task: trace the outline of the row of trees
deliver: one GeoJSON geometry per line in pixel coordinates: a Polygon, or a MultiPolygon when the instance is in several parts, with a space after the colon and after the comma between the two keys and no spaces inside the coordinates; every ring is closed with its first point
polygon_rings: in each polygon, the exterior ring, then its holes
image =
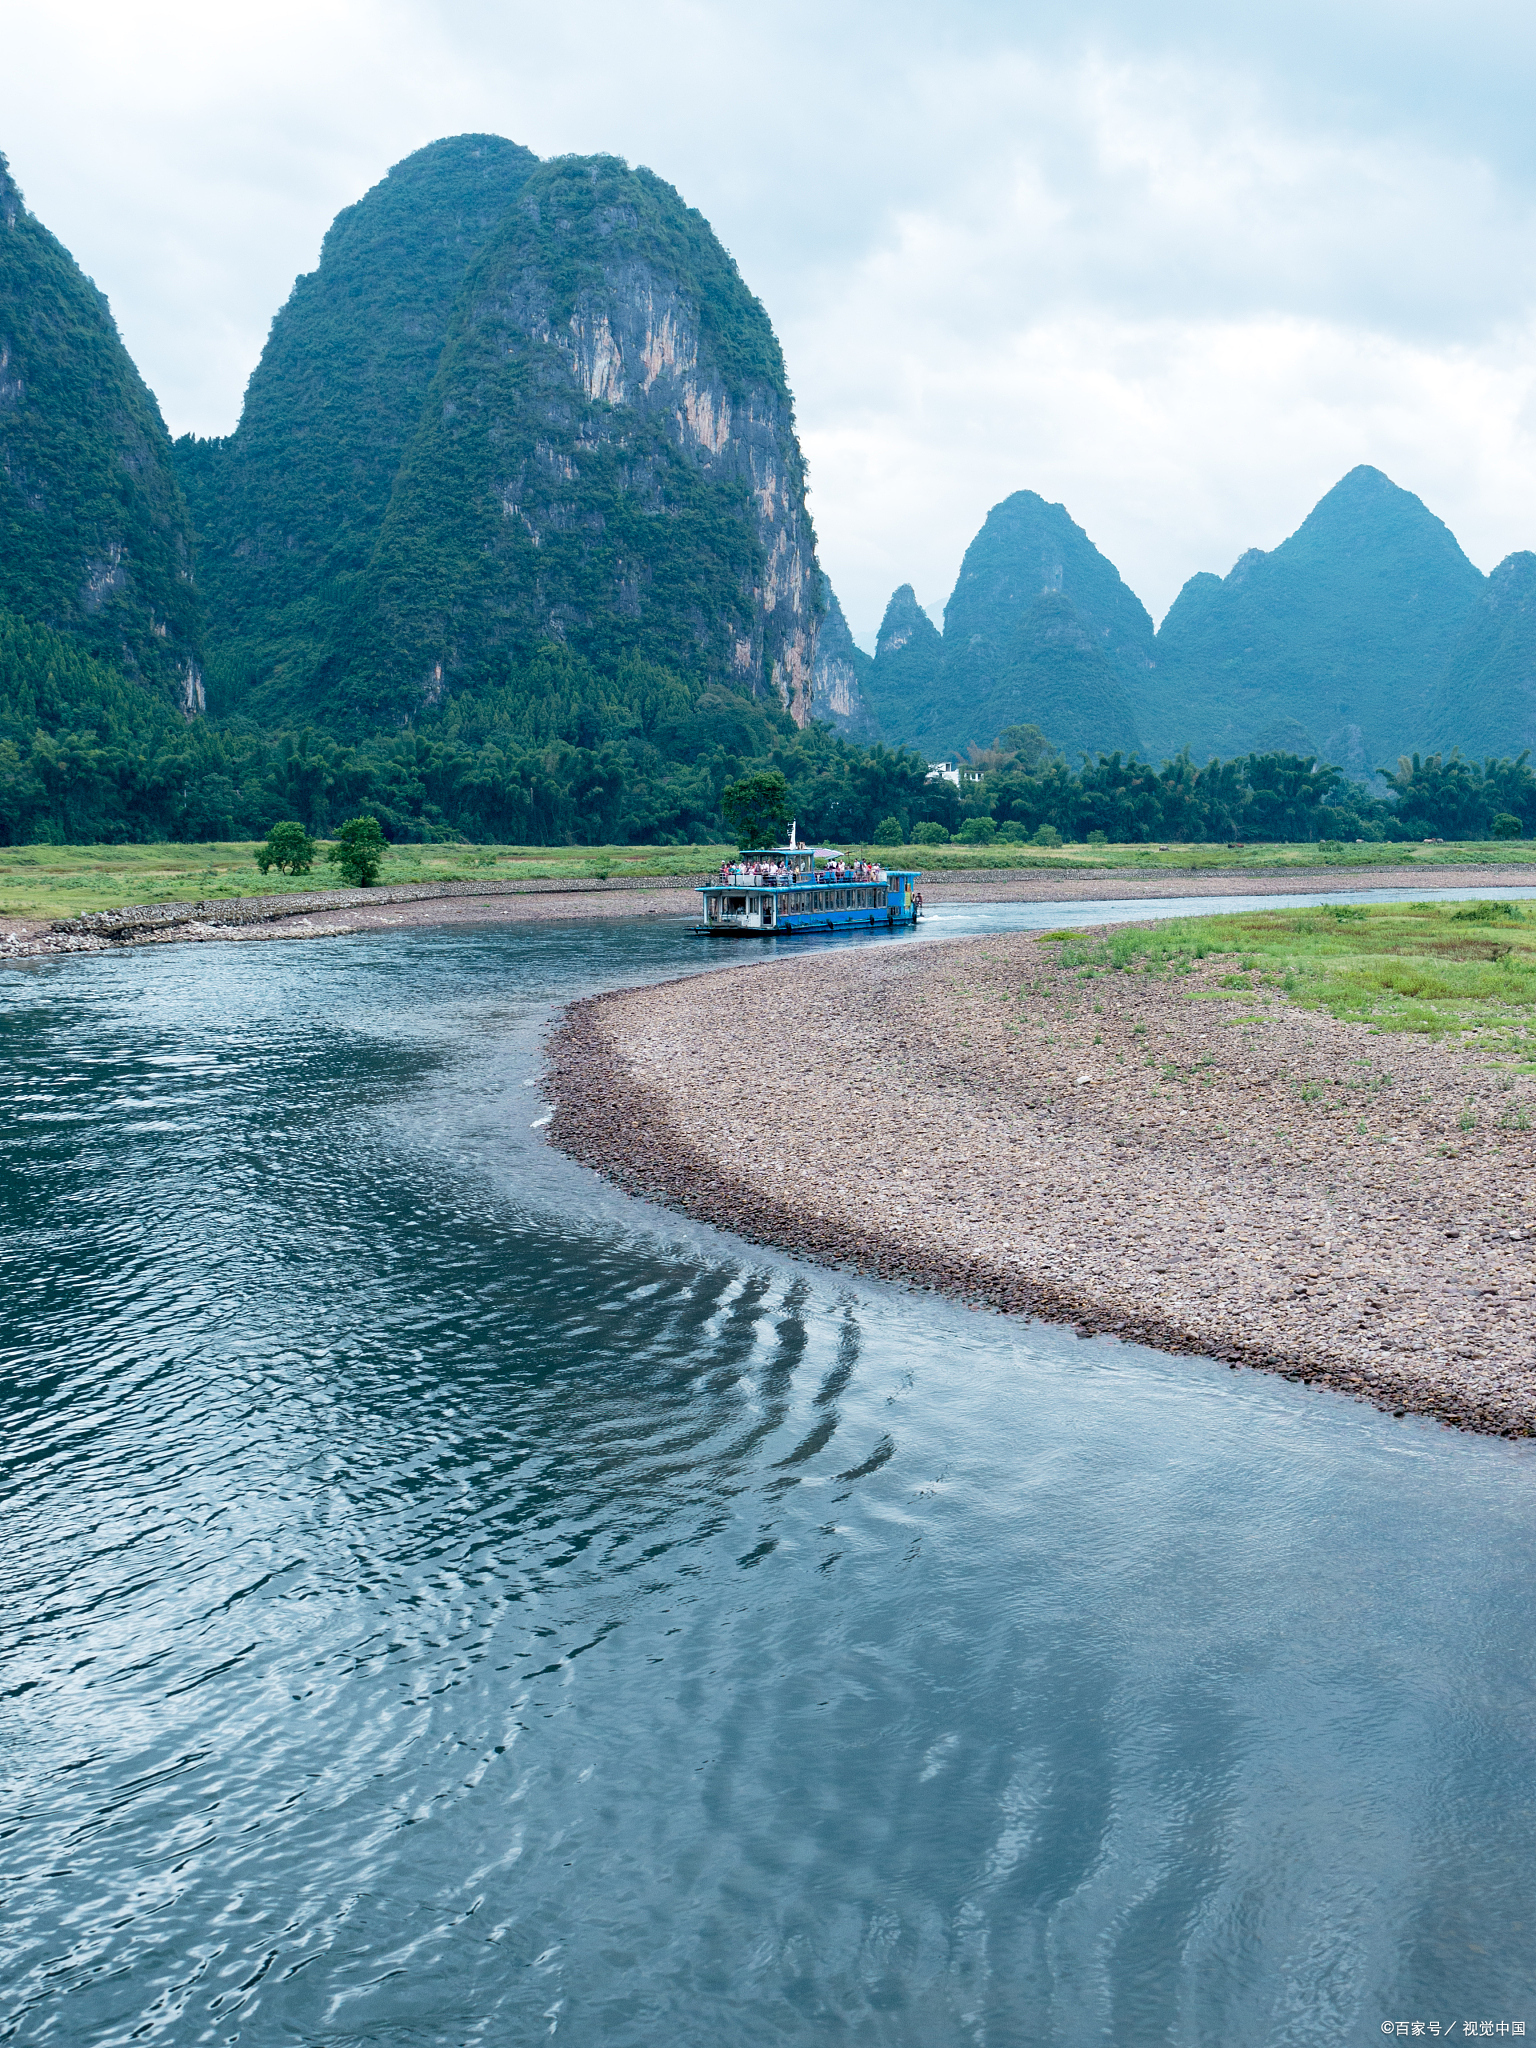
{"type": "Polygon", "coordinates": [[[925,764],[918,756],[855,748],[822,731],[779,741],[760,756],[715,749],[695,764],[646,761],[618,742],[587,749],[560,741],[534,751],[499,736],[476,746],[419,732],[350,747],[311,732],[273,737],[197,725],[140,744],[79,732],[0,739],[0,843],[258,839],[276,821],[292,819],[321,837],[350,815],[373,814],[391,840],[465,839],[507,844],[695,843],[721,837],[723,789],[756,761],[766,760],[785,775],[806,828],[824,837],[868,838],[894,807],[923,812],[925,764]]]}
{"type": "Polygon", "coordinates": [[[318,731],[269,732],[241,719],[186,721],[169,700],[101,665],[64,637],[0,614],[0,843],[256,839],[285,819],[320,838],[360,814],[376,818],[388,840],[466,839],[507,844],[694,843],[722,836],[726,787],[756,774],[779,778],[783,805],[806,835],[834,843],[911,836],[925,824],[953,834],[1172,841],[1469,838],[1536,832],[1536,782],[1525,756],[1477,764],[1433,755],[1405,760],[1373,792],[1314,760],[1275,752],[1197,766],[1187,753],[1157,766],[1115,753],[1072,766],[1029,727],[1015,727],[972,763],[961,786],[927,779],[927,763],[913,751],[853,745],[821,725],[800,732],[780,709],[718,686],[697,691],[666,671],[633,659],[606,675],[563,648],[548,647],[516,672],[505,666],[410,730],[350,742],[318,731]]]}
{"type": "Polygon", "coordinates": [[[899,824],[907,835],[931,818],[957,837],[1034,839],[1184,842],[1452,839],[1486,839],[1536,833],[1536,780],[1525,756],[1477,764],[1439,755],[1406,757],[1380,778],[1378,794],[1312,758],[1270,752],[1198,765],[1187,752],[1158,766],[1117,753],[1086,759],[1075,771],[1025,727],[1023,739],[1005,740],[975,760],[962,785],[930,785],[913,813],[881,821],[881,837],[899,824]]]}

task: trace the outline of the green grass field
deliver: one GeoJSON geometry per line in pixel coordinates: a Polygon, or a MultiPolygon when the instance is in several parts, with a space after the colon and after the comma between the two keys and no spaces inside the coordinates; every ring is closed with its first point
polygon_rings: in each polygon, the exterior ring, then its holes
{"type": "Polygon", "coordinates": [[[1199,1000],[1235,1004],[1234,1022],[1252,1022],[1257,1006],[1287,1000],[1383,1031],[1454,1035],[1487,1041],[1490,1049],[1523,1065],[1536,1059],[1536,906],[1501,903],[1403,904],[1216,915],[1115,932],[1102,939],[1064,931],[1046,936],[1062,948],[1061,961],[1086,981],[1119,971],[1188,977],[1200,961],[1232,962],[1218,987],[1191,991],[1199,1000]]]}
{"type": "MultiPolygon", "coordinates": [[[[253,843],[0,847],[0,917],[55,919],[131,904],[298,892],[337,886],[336,872],[320,861],[308,877],[261,876],[255,866],[253,843]]],[[[1272,872],[1295,868],[1349,869],[1386,864],[1430,870],[1442,865],[1536,864],[1536,842],[1499,841],[1488,843],[1197,845],[1066,845],[1058,851],[1031,847],[911,846],[899,849],[849,846],[849,852],[928,872],[1041,870],[1203,872],[1217,870],[1272,872]]],[[[487,878],[693,877],[712,869],[734,849],[724,846],[496,847],[461,844],[407,844],[391,847],[381,877],[382,884],[487,878]]]]}
{"type": "MultiPolygon", "coordinates": [[[[254,863],[255,842],[196,845],[42,846],[0,849],[0,916],[55,920],[130,904],[300,893],[346,886],[322,856],[308,876],[261,875],[254,863]]],[[[457,880],[690,876],[715,865],[732,850],[723,846],[562,848],[496,847],[432,843],[391,846],[380,877],[381,885],[457,880]]]]}

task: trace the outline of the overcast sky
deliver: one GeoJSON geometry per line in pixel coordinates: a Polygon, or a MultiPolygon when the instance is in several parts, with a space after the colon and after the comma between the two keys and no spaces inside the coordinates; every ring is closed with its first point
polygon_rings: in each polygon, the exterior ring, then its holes
{"type": "Polygon", "coordinates": [[[1370,461],[1427,501],[1482,569],[1536,539],[1536,11],[1527,4],[1216,4],[1210,0],[944,5],[587,0],[583,7],[418,0],[53,1],[7,19],[0,141],[30,205],[99,283],[172,431],[228,432],[271,319],[336,214],[412,150],[440,135],[490,129],[547,155],[604,150],[652,166],[707,215],[768,309],[784,344],[808,458],[823,561],[859,637],[869,645],[891,589],[908,580],[937,618],[986,509],[1020,487],[1062,501],[1159,618],[1187,576],[1279,542],[1347,468],[1370,461]]]}

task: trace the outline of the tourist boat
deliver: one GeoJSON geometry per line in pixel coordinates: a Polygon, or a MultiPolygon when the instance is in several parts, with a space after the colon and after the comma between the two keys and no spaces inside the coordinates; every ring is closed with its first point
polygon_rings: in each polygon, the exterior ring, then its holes
{"type": "Polygon", "coordinates": [[[920,871],[891,871],[876,863],[849,860],[840,850],[797,845],[792,827],[788,846],[744,851],[721,867],[719,878],[701,886],[703,917],[692,929],[697,936],[782,936],[916,924],[921,913],[920,871]]]}

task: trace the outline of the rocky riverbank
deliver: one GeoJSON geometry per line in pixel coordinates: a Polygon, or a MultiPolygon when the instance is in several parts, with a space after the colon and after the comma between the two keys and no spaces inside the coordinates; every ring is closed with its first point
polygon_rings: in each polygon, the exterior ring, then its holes
{"type": "Polygon", "coordinates": [[[1051,943],[1020,934],[946,944],[891,944],[832,955],[766,961],[574,1004],[550,1043],[551,1140],[628,1189],[758,1242],[1015,1312],[1329,1385],[1385,1407],[1509,1437],[1536,1435],[1536,1135],[1529,1130],[1532,1079],[1495,1070],[1467,1047],[1338,1022],[1257,987],[1237,1005],[1210,1000],[1231,958],[1209,960],[1176,981],[1119,973],[1082,982],[1051,943]]]}
{"type": "Polygon", "coordinates": [[[70,920],[47,921],[0,917],[0,962],[64,953],[101,952],[139,945],[336,936],[414,926],[549,921],[588,917],[680,916],[697,910],[697,898],[688,886],[664,879],[618,878],[607,880],[479,881],[408,884],[359,890],[319,890],[191,902],[172,901],[93,912],[70,920]]]}

